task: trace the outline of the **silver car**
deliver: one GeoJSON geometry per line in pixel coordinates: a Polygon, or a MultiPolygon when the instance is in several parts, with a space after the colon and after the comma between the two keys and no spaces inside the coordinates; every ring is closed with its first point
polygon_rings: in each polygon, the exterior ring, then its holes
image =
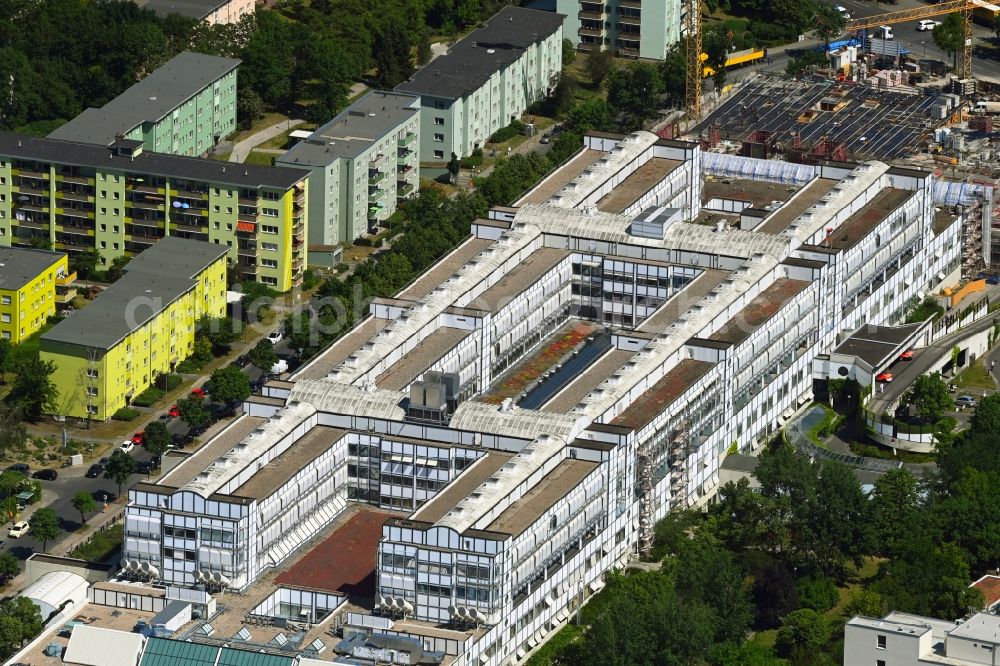
{"type": "Polygon", "coordinates": [[[955,402],[957,406],[962,407],[975,407],[977,403],[976,399],[970,395],[963,395],[956,398],[955,402]]]}

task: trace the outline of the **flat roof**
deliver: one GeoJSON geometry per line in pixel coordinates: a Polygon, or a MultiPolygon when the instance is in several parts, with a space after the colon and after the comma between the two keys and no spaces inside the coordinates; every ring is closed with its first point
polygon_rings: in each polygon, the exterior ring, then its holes
{"type": "Polygon", "coordinates": [[[585,397],[605,380],[623,366],[636,353],[633,351],[612,349],[591,365],[541,407],[541,411],[557,413],[567,413],[571,410],[585,397]]]}
{"type": "Polygon", "coordinates": [[[245,415],[234,422],[221,433],[217,435],[206,443],[186,459],[158,480],[155,485],[179,488],[188,483],[204,470],[214,461],[230,450],[238,443],[269,419],[245,415]]]}
{"type": "Polygon", "coordinates": [[[1000,643],[1000,616],[987,613],[979,612],[949,632],[949,636],[964,638],[995,644],[1000,643]]]}
{"type": "Polygon", "coordinates": [[[595,164],[599,159],[607,154],[603,151],[583,148],[570,160],[520,199],[515,202],[515,206],[544,203],[587,169],[595,164]]]}
{"type": "Polygon", "coordinates": [[[411,283],[397,294],[397,297],[412,300],[418,300],[428,294],[443,283],[470,260],[494,243],[493,240],[475,237],[471,237],[440,259],[411,283]]]}
{"type": "Polygon", "coordinates": [[[414,513],[410,519],[434,523],[441,519],[463,499],[495,473],[508,461],[513,457],[513,453],[501,451],[488,451],[479,458],[461,474],[414,513]]]}
{"type": "Polygon", "coordinates": [[[42,273],[66,255],[60,252],[55,252],[39,249],[4,246],[0,246],[0,290],[18,290],[36,278],[42,273]]]}
{"type": "Polygon", "coordinates": [[[170,236],[164,238],[131,260],[126,267],[124,276],[99,294],[93,302],[68,316],[42,335],[42,342],[78,345],[107,350],[157,315],[183,294],[195,288],[197,284],[196,275],[207,267],[227,254],[227,246],[170,236]]]}
{"type": "MultiPolygon", "coordinates": [[[[50,139],[77,141],[109,146],[118,134],[126,134],[145,122],[158,122],[179,106],[237,67],[241,60],[185,51],[180,53],[100,108],[89,108],[48,135],[50,139]]],[[[222,4],[222,0],[211,0],[214,5],[222,4]]]]}
{"type": "Polygon", "coordinates": [[[638,430],[645,426],[685,391],[714,367],[713,363],[691,359],[684,359],[668,372],[655,384],[634,401],[620,414],[609,423],[613,425],[625,426],[634,430],[638,430]]]}
{"type": "Polygon", "coordinates": [[[874,368],[881,366],[887,359],[894,358],[902,351],[906,351],[900,348],[925,324],[921,323],[907,324],[896,326],[880,326],[867,324],[861,327],[834,349],[833,353],[854,356],[862,359],[874,368]]]}
{"type": "Polygon", "coordinates": [[[779,278],[755,297],[715,333],[713,333],[706,339],[730,343],[736,345],[746,340],[758,328],[770,319],[787,303],[809,285],[810,281],[779,278]]]}
{"type": "Polygon", "coordinates": [[[302,368],[293,374],[294,379],[320,379],[324,377],[378,332],[390,324],[391,320],[369,316],[344,335],[336,340],[322,352],[314,357],[302,368]]]}
{"type": "Polygon", "coordinates": [[[75,141],[57,140],[10,132],[0,132],[0,154],[15,159],[89,167],[105,172],[115,171],[126,174],[141,174],[227,185],[242,188],[269,188],[287,190],[308,176],[302,170],[285,167],[268,167],[246,164],[236,164],[201,158],[180,156],[144,151],[134,156],[116,154],[105,146],[75,141]]]}
{"type": "Polygon", "coordinates": [[[803,189],[796,193],[794,197],[769,216],[756,230],[765,233],[779,233],[788,227],[795,219],[832,190],[841,181],[827,178],[815,178],[803,189]]]}
{"type": "Polygon", "coordinates": [[[729,454],[720,465],[720,469],[754,474],[759,464],[759,458],[755,456],[736,454],[729,454]]]}
{"type": "Polygon", "coordinates": [[[262,468],[258,469],[249,479],[230,494],[260,500],[268,497],[278,490],[307,465],[327,450],[345,435],[348,431],[321,425],[315,425],[304,436],[297,440],[285,451],[262,468]]]}
{"type": "Polygon", "coordinates": [[[378,388],[392,390],[402,390],[408,386],[419,376],[471,334],[471,330],[448,327],[440,327],[421,341],[410,351],[377,378],[375,383],[378,388]]]}
{"type": "Polygon", "coordinates": [[[637,331],[658,333],[663,331],[672,324],[691,306],[721,284],[732,272],[721,269],[705,269],[696,277],[671,298],[666,301],[637,327],[637,331]]]}
{"type": "Polygon", "coordinates": [[[167,16],[171,14],[179,14],[186,17],[202,20],[209,16],[212,12],[226,4],[230,0],[140,0],[136,3],[142,7],[153,11],[162,16],[167,16]]]}
{"type": "Polygon", "coordinates": [[[566,16],[554,12],[507,6],[485,21],[483,25],[449,48],[445,54],[436,58],[416,72],[409,80],[398,85],[394,90],[441,98],[456,99],[473,92],[486,83],[492,75],[516,61],[528,47],[543,40],[559,30],[566,16]]]}
{"type": "Polygon", "coordinates": [[[883,190],[861,209],[849,217],[830,234],[828,244],[831,248],[843,250],[852,248],[893,212],[914,195],[913,191],[890,187],[883,190]]]}
{"type": "Polygon", "coordinates": [[[382,536],[382,526],[387,520],[403,515],[398,512],[390,512],[366,505],[356,504],[352,512],[337,518],[337,527],[324,539],[318,542],[300,559],[275,578],[275,583],[311,589],[371,598],[375,595],[377,548],[382,536]]]}
{"type": "MultiPolygon", "coordinates": [[[[289,165],[300,164],[304,166],[325,166],[340,158],[351,159],[356,158],[399,126],[419,114],[419,97],[413,95],[386,91],[371,91],[313,132],[308,138],[298,143],[278,158],[277,162],[289,165]]],[[[396,145],[390,147],[395,152],[396,145]]]]}
{"type": "Polygon", "coordinates": [[[608,213],[621,213],[657,185],[671,172],[684,162],[663,158],[651,158],[628,176],[607,194],[597,201],[596,206],[598,210],[608,213]]]}
{"type": "Polygon", "coordinates": [[[506,509],[485,528],[488,530],[518,536],[533,524],[558,501],[564,497],[584,480],[592,471],[598,467],[598,463],[568,458],[563,460],[528,491],[506,509]]]}
{"type": "Polygon", "coordinates": [[[518,295],[538,281],[571,253],[567,250],[543,247],[536,250],[477,298],[469,305],[486,308],[491,312],[497,312],[518,295]]]}
{"type": "Polygon", "coordinates": [[[749,202],[755,208],[763,208],[775,202],[786,202],[800,190],[800,186],[763,180],[754,180],[737,178],[705,177],[703,186],[702,201],[706,203],[715,198],[749,202]]]}

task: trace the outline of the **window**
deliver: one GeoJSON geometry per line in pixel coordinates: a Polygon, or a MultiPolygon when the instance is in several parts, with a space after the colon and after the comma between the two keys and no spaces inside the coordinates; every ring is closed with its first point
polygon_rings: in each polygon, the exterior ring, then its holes
{"type": "Polygon", "coordinates": [[[876,648],[882,650],[886,649],[887,639],[886,635],[877,635],[877,643],[876,648]]]}
{"type": "Polygon", "coordinates": [[[261,209],[264,216],[274,217],[278,217],[278,209],[264,207],[261,209]]]}
{"type": "Polygon", "coordinates": [[[3,296],[2,295],[2,299],[0,299],[0,303],[4,305],[10,305],[11,303],[11,297],[7,295],[3,296]]]}
{"type": "Polygon", "coordinates": [[[434,150],[433,153],[435,159],[443,159],[444,157],[444,152],[441,150],[434,150]]]}
{"type": "Polygon", "coordinates": [[[277,268],[278,264],[277,260],[271,259],[266,259],[262,258],[260,262],[262,267],[273,268],[277,268]]]}
{"type": "Polygon", "coordinates": [[[886,666],[886,661],[884,660],[876,660],[876,666],[886,666]]]}
{"type": "Polygon", "coordinates": [[[11,315],[6,313],[0,315],[0,320],[4,323],[10,323],[11,321],[11,315]]]}
{"type": "Polygon", "coordinates": [[[260,246],[262,250],[273,251],[278,251],[278,244],[262,242],[260,246]]]}
{"type": "Polygon", "coordinates": [[[433,138],[435,142],[443,142],[444,140],[444,135],[440,133],[435,133],[433,138]]]}
{"type": "Polygon", "coordinates": [[[434,124],[438,126],[443,126],[445,123],[445,119],[442,117],[435,117],[434,120],[434,124]]]}

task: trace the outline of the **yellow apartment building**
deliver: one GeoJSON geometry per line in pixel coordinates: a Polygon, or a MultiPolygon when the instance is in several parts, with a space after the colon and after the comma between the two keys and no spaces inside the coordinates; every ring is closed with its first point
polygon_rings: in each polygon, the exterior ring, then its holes
{"type": "Polygon", "coordinates": [[[227,247],[204,242],[167,236],[137,256],[127,265],[125,275],[85,308],[72,314],[43,335],[40,348],[42,359],[54,362],[57,367],[53,379],[59,390],[56,415],[106,420],[154,382],[159,375],[168,373],[192,353],[196,321],[203,316],[223,317],[226,312],[226,287],[227,247]]]}
{"type": "Polygon", "coordinates": [[[6,247],[0,246],[0,337],[16,344],[29,337],[40,329],[50,316],[55,315],[57,303],[65,303],[75,295],[71,286],[76,274],[69,272],[67,254],[31,248],[6,247]]]}

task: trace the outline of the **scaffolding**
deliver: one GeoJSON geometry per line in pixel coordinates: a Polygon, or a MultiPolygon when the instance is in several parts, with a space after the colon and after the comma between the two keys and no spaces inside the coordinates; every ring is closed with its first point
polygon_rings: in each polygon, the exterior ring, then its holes
{"type": "MultiPolygon", "coordinates": [[[[638,542],[640,554],[648,554],[652,549],[655,532],[654,503],[655,499],[656,471],[658,464],[658,442],[662,442],[663,438],[651,437],[639,446],[636,451],[637,465],[639,512],[639,523],[638,542]]],[[[667,467],[670,478],[671,497],[682,496],[686,499],[688,444],[690,440],[690,425],[688,415],[683,415],[675,428],[667,431],[667,467]]]]}
{"type": "Polygon", "coordinates": [[[985,268],[983,257],[983,215],[984,207],[982,198],[977,198],[971,205],[965,208],[963,216],[962,233],[962,260],[961,275],[963,281],[972,280],[985,268]]]}

